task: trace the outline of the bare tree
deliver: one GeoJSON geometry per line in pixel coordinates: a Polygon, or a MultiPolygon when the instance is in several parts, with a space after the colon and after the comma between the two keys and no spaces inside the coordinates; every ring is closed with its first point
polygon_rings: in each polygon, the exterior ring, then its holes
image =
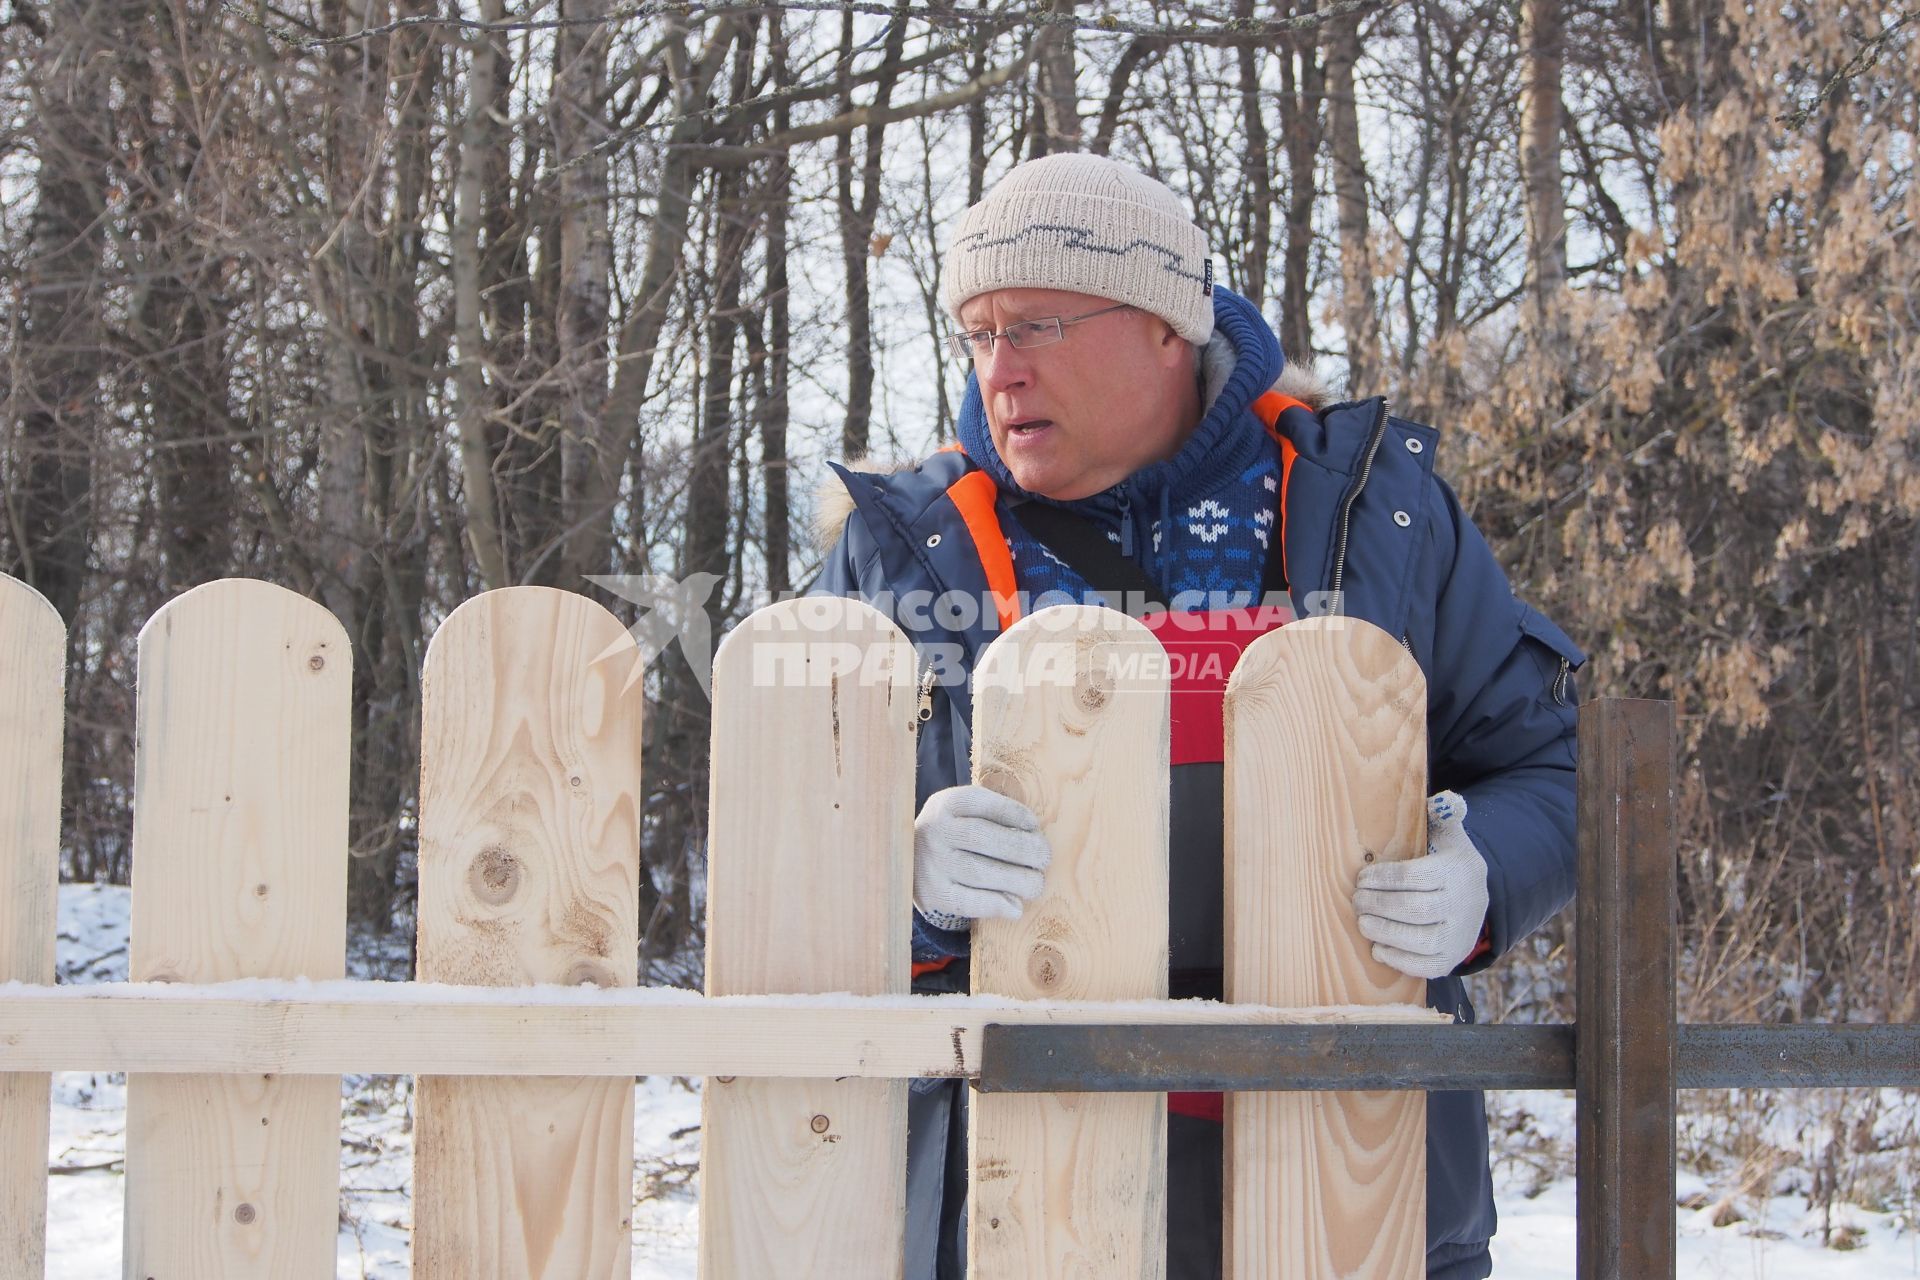
{"type": "MultiPolygon", "coordinates": [[[[1078,108],[1076,49],[1073,27],[1066,25],[1055,25],[1048,28],[1037,40],[1041,50],[1036,61],[1037,91],[1041,127],[1035,142],[1035,154],[1078,151],[1082,145],[1082,131],[1078,108]]],[[[1074,17],[1079,0],[1053,0],[1049,12],[1062,17],[1074,17]]]]}
{"type": "Polygon", "coordinates": [[[1526,0],[1522,17],[1522,34],[1526,63],[1525,93],[1523,111],[1523,169],[1528,219],[1528,276],[1530,321],[1539,332],[1536,342],[1554,354],[1564,350],[1563,299],[1567,271],[1565,203],[1562,166],[1562,115],[1561,88],[1565,52],[1561,0],[1526,0]]]}
{"type": "MultiPolygon", "coordinates": [[[[863,159],[859,174],[859,195],[855,196],[852,125],[835,137],[836,188],[845,290],[848,384],[846,417],[841,446],[848,457],[864,456],[869,447],[874,369],[868,260],[874,249],[874,236],[880,209],[882,169],[887,113],[903,58],[907,22],[903,14],[890,20],[864,135],[863,159]]],[[[842,115],[853,112],[854,15],[843,14],[840,45],[841,107],[842,115]]]]}
{"type": "MultiPolygon", "coordinates": [[[[1258,307],[1265,303],[1272,229],[1273,187],[1269,137],[1265,119],[1263,84],[1265,62],[1264,51],[1249,41],[1236,47],[1241,119],[1247,134],[1247,151],[1241,201],[1244,251],[1242,285],[1248,299],[1258,307]]],[[[1253,0],[1236,0],[1235,15],[1245,20],[1253,16],[1253,0]]],[[[1302,358],[1310,354],[1303,350],[1298,353],[1302,358]]]]}
{"type": "MultiPolygon", "coordinates": [[[[1314,237],[1313,213],[1316,195],[1316,171],[1323,131],[1321,112],[1324,96],[1324,71],[1313,31],[1290,31],[1281,42],[1281,90],[1282,140],[1288,167],[1280,331],[1282,345],[1291,360],[1312,360],[1311,268],[1314,237]]],[[[1313,0],[1300,4],[1289,3],[1288,15],[1313,12],[1313,0]]]]}
{"type": "Polygon", "coordinates": [[[561,405],[561,455],[567,529],[562,571],[566,582],[611,570],[613,508],[633,429],[608,414],[608,329],[611,315],[612,253],[605,136],[606,0],[561,0],[561,17],[580,20],[558,28],[554,46],[554,90],[550,109],[557,180],[560,298],[557,310],[558,366],[555,371],[561,405]]]}
{"type": "Polygon", "coordinates": [[[1350,395],[1373,394],[1381,375],[1381,354],[1371,235],[1367,168],[1360,130],[1355,68],[1360,53],[1359,13],[1338,18],[1331,24],[1326,64],[1330,166],[1337,207],[1342,314],[1347,361],[1347,385],[1350,395]]]}
{"type": "MultiPolygon", "coordinates": [[[[789,466],[787,439],[790,415],[791,327],[789,281],[789,206],[793,195],[791,154],[782,149],[770,158],[761,209],[764,224],[765,274],[762,308],[746,329],[755,374],[761,449],[764,553],[767,590],[777,596],[791,589],[789,466]]],[[[769,55],[776,92],[793,86],[790,49],[782,16],[775,14],[770,17],[769,55]]],[[[791,127],[791,111],[784,102],[775,108],[773,130],[778,135],[791,127]]]]}
{"type": "Polygon", "coordinates": [[[12,291],[16,303],[9,326],[7,470],[13,481],[4,486],[5,524],[0,533],[4,569],[40,590],[72,626],[88,576],[94,445],[103,425],[100,380],[105,349],[101,312],[106,214],[108,92],[95,64],[114,45],[107,4],[82,2],[49,5],[39,20],[46,24],[26,87],[34,124],[33,149],[39,161],[37,198],[28,228],[24,280],[12,291]]]}
{"type": "MultiPolygon", "coordinates": [[[[489,291],[503,287],[500,253],[486,254],[489,207],[498,208],[503,177],[509,170],[506,105],[510,84],[500,73],[508,55],[504,31],[476,32],[466,43],[471,52],[465,75],[466,103],[457,141],[458,159],[451,243],[455,318],[461,471],[468,541],[481,582],[490,589],[507,586],[510,579],[493,468],[499,452],[497,417],[502,406],[496,382],[500,348],[489,338],[485,297],[489,291]]],[[[482,20],[496,25],[505,21],[505,0],[482,0],[482,20]]]]}
{"type": "MultiPolygon", "coordinates": [[[[641,272],[618,331],[616,376],[605,409],[606,419],[629,437],[629,454],[640,454],[639,419],[655,364],[658,345],[668,319],[688,229],[693,189],[699,171],[699,144],[709,140],[713,121],[700,110],[742,27],[729,16],[715,23],[695,51],[688,48],[690,32],[684,23],[670,22],[661,46],[675,118],[661,140],[658,185],[650,218],[641,272]]],[[[636,462],[629,461],[638,485],[645,483],[636,462]]]]}

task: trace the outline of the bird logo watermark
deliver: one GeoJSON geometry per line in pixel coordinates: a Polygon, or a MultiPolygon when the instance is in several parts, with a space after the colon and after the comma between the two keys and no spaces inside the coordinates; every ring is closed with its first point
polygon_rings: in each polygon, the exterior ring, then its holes
{"type": "MultiPolygon", "coordinates": [[[[639,615],[627,630],[638,651],[626,688],[630,688],[675,639],[679,641],[683,656],[703,695],[710,700],[713,645],[711,622],[705,607],[722,576],[698,571],[682,579],[653,574],[587,575],[587,580],[640,608],[639,615]]],[[[600,661],[627,650],[624,644],[611,645],[594,659],[600,661]]]]}

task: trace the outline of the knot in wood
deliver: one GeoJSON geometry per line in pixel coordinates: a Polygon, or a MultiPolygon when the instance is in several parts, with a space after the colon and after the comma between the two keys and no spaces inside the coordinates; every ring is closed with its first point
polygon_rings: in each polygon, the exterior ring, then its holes
{"type": "Polygon", "coordinates": [[[572,965],[565,978],[565,985],[574,986],[585,984],[590,984],[600,988],[609,988],[615,985],[613,976],[605,967],[591,962],[582,961],[572,965]]]}
{"type": "Polygon", "coordinates": [[[830,1126],[830,1118],[823,1114],[816,1114],[811,1118],[810,1125],[813,1132],[817,1134],[825,1134],[830,1126]]]}
{"type": "Polygon", "coordinates": [[[233,1214],[235,1221],[243,1226],[252,1224],[257,1219],[257,1211],[251,1203],[241,1203],[235,1207],[233,1214]]]}
{"type": "Polygon", "coordinates": [[[1043,944],[1034,947],[1029,954],[1028,967],[1029,978],[1036,987],[1044,991],[1049,991],[1057,987],[1064,981],[1066,973],[1066,961],[1063,953],[1053,946],[1043,944]]]}
{"type": "Polygon", "coordinates": [[[1103,674],[1096,669],[1089,671],[1086,677],[1076,683],[1075,694],[1076,705],[1083,713],[1094,713],[1101,711],[1111,698],[1111,686],[1102,678],[1103,674]]]}
{"type": "Polygon", "coordinates": [[[308,665],[311,670],[317,672],[323,670],[325,666],[325,656],[318,654],[314,654],[308,660],[308,665]]]}
{"type": "Polygon", "coordinates": [[[979,770],[977,784],[1033,808],[1028,796],[1031,790],[1027,782],[1033,763],[1025,754],[1009,752],[984,763],[979,770]]]}
{"type": "Polygon", "coordinates": [[[485,849],[474,859],[469,872],[469,887],[475,897],[484,902],[495,905],[502,904],[512,898],[519,886],[521,875],[517,860],[511,852],[502,846],[494,845],[485,849]]]}
{"type": "Polygon", "coordinates": [[[1097,713],[1104,709],[1112,697],[1115,689],[1115,670],[1121,652],[1110,639],[1102,636],[1083,636],[1076,656],[1075,704],[1081,712],[1089,714],[1097,713]]]}

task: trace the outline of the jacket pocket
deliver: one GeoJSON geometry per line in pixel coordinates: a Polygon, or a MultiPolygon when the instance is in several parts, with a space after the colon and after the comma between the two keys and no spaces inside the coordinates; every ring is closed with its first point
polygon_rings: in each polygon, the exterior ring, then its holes
{"type": "Polygon", "coordinates": [[[1558,706],[1570,705],[1571,675],[1586,663],[1587,655],[1556,623],[1523,601],[1519,601],[1519,626],[1523,634],[1544,647],[1550,652],[1556,665],[1551,683],[1551,695],[1558,706]]]}

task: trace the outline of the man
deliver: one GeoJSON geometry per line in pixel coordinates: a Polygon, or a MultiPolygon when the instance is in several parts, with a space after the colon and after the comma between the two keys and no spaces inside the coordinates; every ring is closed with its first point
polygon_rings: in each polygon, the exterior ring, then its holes
{"type": "MultiPolygon", "coordinates": [[[[943,301],[956,322],[954,353],[972,365],[955,448],[885,476],[835,467],[846,493],[830,519],[837,539],[815,591],[896,601],[918,591],[996,602],[986,610],[901,609],[898,618],[924,655],[958,654],[966,671],[1027,598],[1114,600],[1117,587],[1186,610],[1198,599],[1250,602],[1279,587],[1400,636],[1429,679],[1430,857],[1366,869],[1354,896],[1359,925],[1381,961],[1428,980],[1428,1003],[1464,1022],[1473,1018],[1459,975],[1488,965],[1562,907],[1573,891],[1575,670],[1584,655],[1553,623],[1515,598],[1486,543],[1432,469],[1436,431],[1387,416],[1383,400],[1330,405],[1311,379],[1291,372],[1258,309],[1214,283],[1206,239],[1164,185],[1112,159],[1073,154],[1020,164],[963,217],[943,267],[943,301]]],[[[971,701],[964,680],[939,683],[918,743],[914,945],[917,990],[965,990],[970,921],[1017,914],[1042,888],[1049,852],[1031,810],[968,783],[971,701]]],[[[1219,996],[1222,851],[1217,717],[1213,752],[1176,760],[1170,810],[1172,994],[1219,996]]],[[[1429,1277],[1474,1280],[1491,1274],[1487,1243],[1495,1228],[1483,1103],[1479,1093],[1428,1095],[1429,1277]]],[[[952,1082],[917,1082],[910,1110],[908,1277],[921,1280],[962,1275],[965,1091],[952,1082]]],[[[1217,1096],[1175,1095],[1169,1125],[1169,1279],[1219,1276],[1221,1148],[1217,1096]]]]}

